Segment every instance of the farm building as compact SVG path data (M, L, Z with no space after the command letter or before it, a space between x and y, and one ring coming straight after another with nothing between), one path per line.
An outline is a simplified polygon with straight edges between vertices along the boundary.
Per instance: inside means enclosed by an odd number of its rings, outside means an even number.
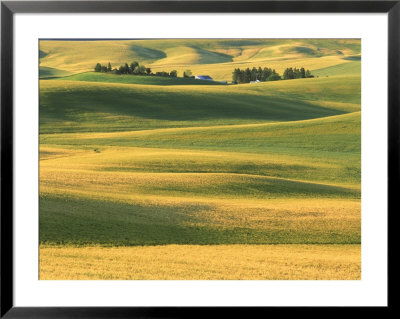
M199 75L195 76L195 79L206 80L213 81L213 80L210 76L206 75Z

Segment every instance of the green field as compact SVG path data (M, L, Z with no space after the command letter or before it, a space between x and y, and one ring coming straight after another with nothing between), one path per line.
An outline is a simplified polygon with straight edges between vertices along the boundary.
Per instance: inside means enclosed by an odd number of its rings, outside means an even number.
M352 75L359 76L361 73L361 61L353 61L355 62L350 62L336 65L320 69L314 70L313 73L317 76L337 76L337 75L341 76L345 75L347 76Z
M41 66L39 68L39 78L59 78L61 77L70 75L72 72L67 71L63 70L60 70L53 68Z
M40 80L40 226L39 243L41 248L40 279L360 279L361 213L361 67L359 40L188 40L62 41L41 41L40 70L56 69ZM285 67L304 67L313 71L314 78L234 85L184 78L169 78L154 76L117 75L92 72L96 62L120 64L134 60L143 61L155 71L192 69L193 74L208 74L218 81L229 81L234 67L273 66L280 72ZM195 251L209 256L221 255L221 263L211 265ZM292 255L284 273L277 270L286 254ZM135 264L134 254L144 257ZM165 258L157 258L158 253L165 251ZM90 259L92 270L85 271ZM247 249L247 260L240 260ZM317 256L327 256L323 263ZM162 272L157 274L156 269L170 269ZM270 263L268 267L259 260Z
M222 85L222 83L214 81L200 80L189 78L173 78L157 76L145 76L123 75L125 74L118 75L103 73L89 72L85 72L69 76L60 77L61 80L75 81L98 82L112 83L131 84L154 85L164 86L183 85Z

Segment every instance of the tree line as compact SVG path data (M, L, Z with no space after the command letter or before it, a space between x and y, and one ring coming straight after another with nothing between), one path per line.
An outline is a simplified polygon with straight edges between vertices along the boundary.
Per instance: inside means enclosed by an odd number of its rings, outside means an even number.
M126 63L118 68L112 68L110 61L107 66L97 63L94 69L95 72L107 73L120 74L145 75L161 76L168 77L177 77L177 71L173 70L170 72L161 71L154 73L152 72L151 68L145 67L144 65L140 65L136 60L130 64Z
M314 77L309 70L305 70L303 67L299 69L295 68L288 68L284 71L283 75L283 79L289 79L308 78L312 78Z
M249 68L241 70L240 68L235 68L233 72L232 78L232 82L235 84L242 83L248 83L252 81L271 81L280 80L281 78L277 72L273 69L267 68L262 69L260 66L257 70L257 68L253 67L250 71L250 68Z
M239 68L235 68L232 75L232 84L249 83L255 81L265 82L266 81L273 81L290 79L305 78L310 78L314 77L310 72L310 71L303 68L298 69L296 68L287 68L284 72L282 77L273 69L265 67L264 68L258 67L259 68L253 67L252 69L248 68L242 70Z

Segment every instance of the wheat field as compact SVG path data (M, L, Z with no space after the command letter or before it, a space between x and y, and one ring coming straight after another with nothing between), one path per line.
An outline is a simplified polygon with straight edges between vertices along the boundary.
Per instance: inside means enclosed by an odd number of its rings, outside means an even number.
M239 280L247 279L256 280L357 280L361 279L361 269L360 265L361 255L360 245L212 245L168 245L164 246L105 247L86 247L77 249L73 247L52 247L44 246L40 248L41 280L88 280L92 279L101 280Z
M360 40L289 39L185 40L62 41L40 41L40 114L39 279L44 280L356 280L361 279L361 71ZM230 81L233 68L269 66L281 73L285 67L306 67L316 76L312 78L234 85L182 78L183 71L189 69L195 74L208 74L218 81ZM178 70L178 78L109 74L92 72L96 62L118 64L138 60L155 71Z

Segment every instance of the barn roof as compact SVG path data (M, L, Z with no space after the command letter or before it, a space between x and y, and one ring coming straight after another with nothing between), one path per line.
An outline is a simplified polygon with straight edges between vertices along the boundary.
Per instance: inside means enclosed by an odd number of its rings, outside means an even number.
M195 77L198 79L208 80L212 80L212 78L210 76L206 75L199 75Z

